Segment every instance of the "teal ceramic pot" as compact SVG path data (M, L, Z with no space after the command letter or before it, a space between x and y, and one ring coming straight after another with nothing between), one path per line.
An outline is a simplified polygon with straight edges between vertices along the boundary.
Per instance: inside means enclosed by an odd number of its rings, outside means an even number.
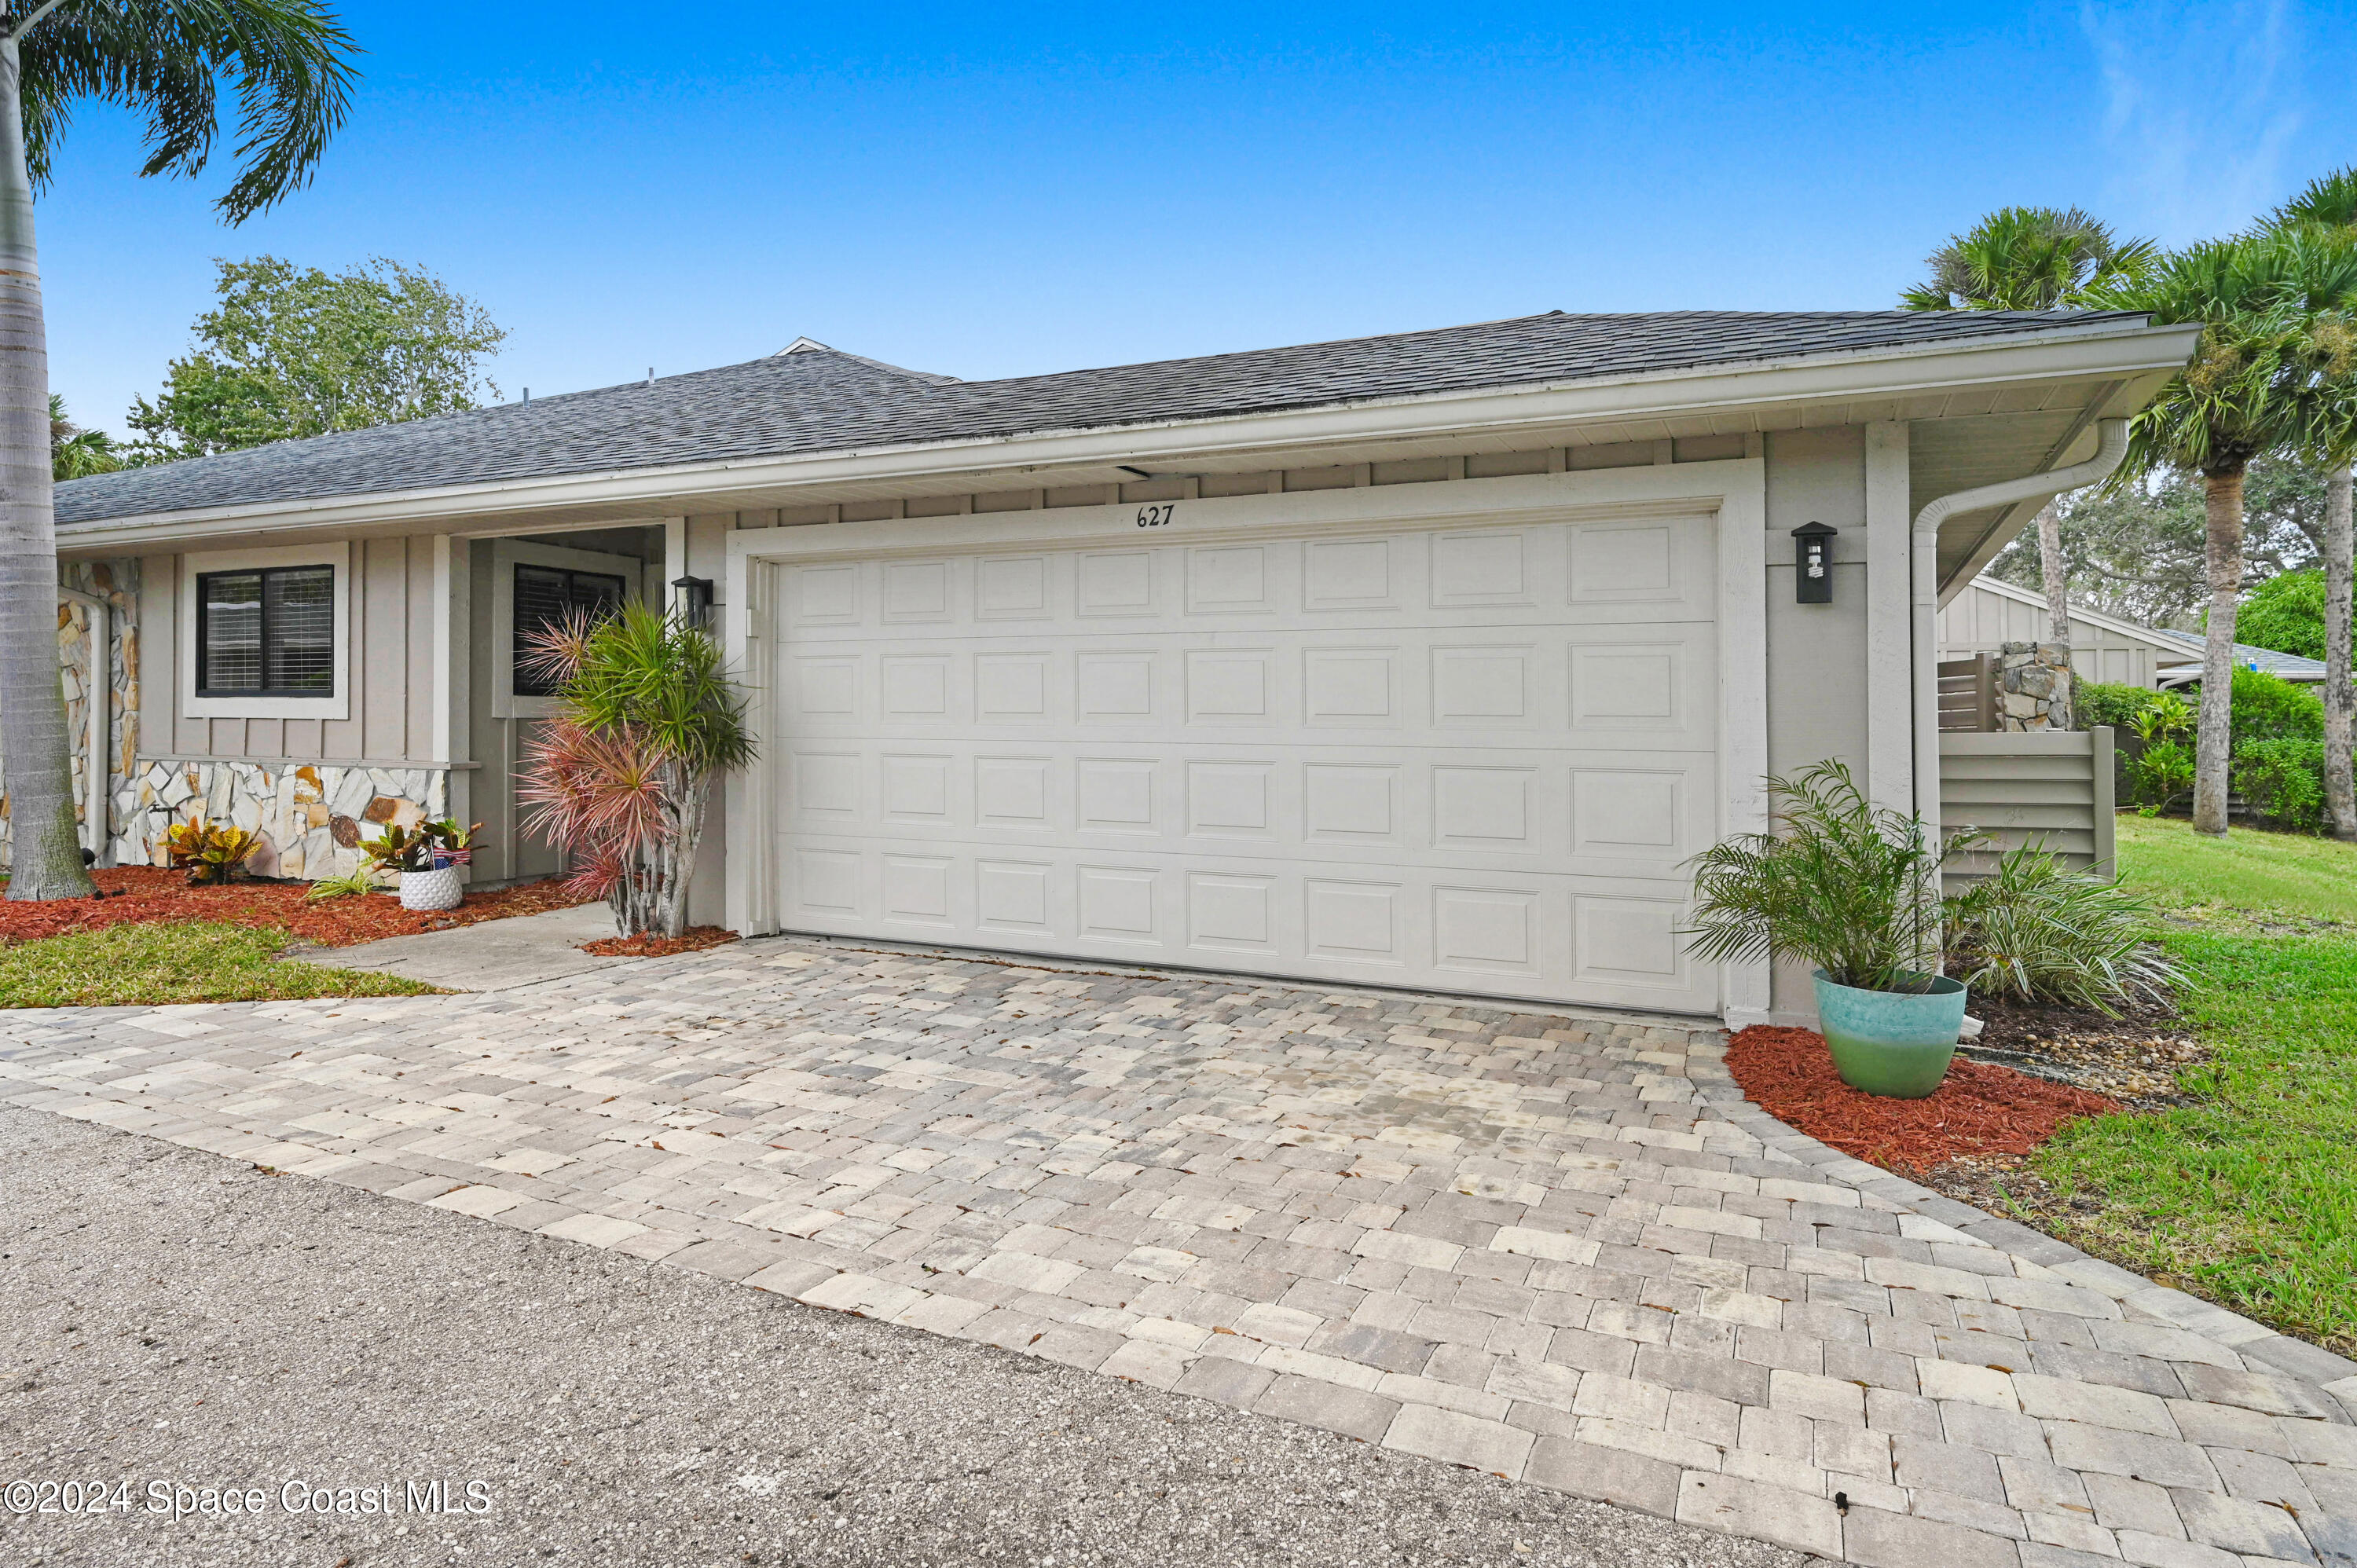
M1964 984L1944 976L1932 978L1928 991L1918 993L1865 990L1839 985L1818 970L1813 974L1823 1034L1840 1078L1853 1088L1885 1097L1913 1099L1931 1095L1942 1083L1961 1033L1967 998Z

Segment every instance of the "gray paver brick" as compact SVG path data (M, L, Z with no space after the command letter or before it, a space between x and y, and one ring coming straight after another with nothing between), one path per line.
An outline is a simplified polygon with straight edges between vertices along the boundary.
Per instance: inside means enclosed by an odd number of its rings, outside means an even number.
M1252 1407L1262 1412L1373 1443L1380 1443L1403 1408L1397 1402L1368 1391L1295 1375L1278 1375Z
M1676 1515L1678 1520L1755 1537L1829 1558L1841 1556L1841 1516L1830 1499L1727 1475L1688 1472L1681 1476Z
M1575 1495L1611 1502L1668 1518L1676 1512L1679 1471L1674 1464L1626 1450L1550 1436L1539 1439L1523 1472L1527 1481Z
M1402 1407L1382 1440L1386 1446L1505 1476L1509 1479L1518 1478L1537 1440L1533 1434L1503 1423L1435 1406L1411 1404Z
M2300 1522L2329 1563L2357 1551L2357 1416L2316 1387L2345 1365L1811 1143L1738 1103L1711 1032L1206 975L1111 972L770 939L490 994L209 1008L210 1033L143 1029L135 1009L0 1017L5 1098L651 1260L669 1259L826 1305L1005 1347L1818 1552L2059 1568L2139 1553L2158 1564L2284 1556Z
M2013 1541L1938 1520L1853 1505L1842 1520L1843 1556L1867 1568L1925 1568L1932 1563L1945 1568L2018 1568L2018 1552Z

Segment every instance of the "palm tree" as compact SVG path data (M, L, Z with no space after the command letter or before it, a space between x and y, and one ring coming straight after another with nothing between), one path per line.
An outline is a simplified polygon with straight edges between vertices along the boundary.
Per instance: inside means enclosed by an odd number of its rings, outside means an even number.
M2168 256L2142 279L2097 291L2093 300L2110 307L2147 312L2160 324L2201 323L2205 328L2190 362L2133 422L2128 458L2111 481L2115 487L2166 467L2199 472L2205 485L2206 560L2211 591L2197 742L2193 825L2198 832L2222 835L2227 831L2233 632L2243 577L2244 478L2251 459L2268 451L2330 450L2341 441L2350 399L2357 394L2357 231L2300 223L2201 243Z
M120 470L127 465L112 437L104 430L83 428L68 416L62 396L54 392L48 394L52 475L59 481Z
M141 174L194 176L208 164L218 128L219 78L232 79L238 101L238 177L217 205L225 221L237 224L304 184L347 108L351 41L318 0L0 0L0 762L14 836L10 900L85 896L92 889L79 852L63 703L54 648L58 589L45 326L33 217L33 191L47 183L53 149L78 99L95 99L145 113L150 154Z
M2357 404L2344 404L2340 423L2342 439L2323 452L2327 489L2324 561L2326 589L2325 770L2327 804L2336 838L2357 841L2357 779L2352 779L2352 719L2357 717L2357 682L2352 682L2352 607L2353 566L2352 456L2357 448ZM2270 216L2275 227L2315 224L2357 233L2357 165L2322 176Z
M2090 290L2133 280L2153 265L2158 248L2149 240L2119 241L2108 227L2079 209L2007 207L1987 215L1967 232L1953 236L1927 260L1931 279L1902 293L1901 303L1910 310L2040 310L2084 306ZM2049 641L2067 649L2070 639L2067 574L2061 546L2059 496L2049 499L2036 517L2042 584L2050 618Z

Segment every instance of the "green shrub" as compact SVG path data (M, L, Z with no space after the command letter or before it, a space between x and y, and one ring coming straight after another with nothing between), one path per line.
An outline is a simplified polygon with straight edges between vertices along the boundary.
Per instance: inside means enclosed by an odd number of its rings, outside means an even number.
M2237 751L2247 741L2287 738L2320 741L2323 735L2323 705L2318 694L2305 687L2264 671L2238 669L2233 673L2232 697L2233 714L2232 736Z
M2236 640L2251 645L2321 660L2325 656L2325 584L2319 568L2279 574L2253 587L2237 612Z
M2136 716L2149 702L2155 693L2133 685L2089 682L2079 682L2074 692L2074 706L2078 726L2083 729L2109 726L2124 733L2133 727Z
M2147 902L2101 875L2068 870L2059 858L2033 843L2005 854L1995 874L1945 901L1950 972L1975 993L2089 1006L2115 1015L2115 1004L2136 995L2149 995L2179 975L2149 940L2157 921Z
M2147 744L2126 761L2124 768L2130 801L2148 815L2156 815L2194 787L2195 761L2192 750L2181 741L2170 739Z
M2268 825L2280 829L2314 833L2322 832L2325 819L2324 748L2321 742L2290 737L2245 741L2233 751L2232 785L2253 812Z

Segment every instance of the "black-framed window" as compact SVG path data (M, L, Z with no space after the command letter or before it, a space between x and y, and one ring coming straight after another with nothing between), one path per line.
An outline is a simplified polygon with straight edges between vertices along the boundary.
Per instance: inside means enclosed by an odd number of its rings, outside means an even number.
M329 697L334 692L335 618L334 567L317 565L199 574L196 578L198 696Z
M616 612L623 603L626 585L622 576L518 563L515 568L512 607L513 633L513 693L520 696L549 696L557 691L556 682L528 667L531 638L544 628L561 623L577 611L597 618Z

